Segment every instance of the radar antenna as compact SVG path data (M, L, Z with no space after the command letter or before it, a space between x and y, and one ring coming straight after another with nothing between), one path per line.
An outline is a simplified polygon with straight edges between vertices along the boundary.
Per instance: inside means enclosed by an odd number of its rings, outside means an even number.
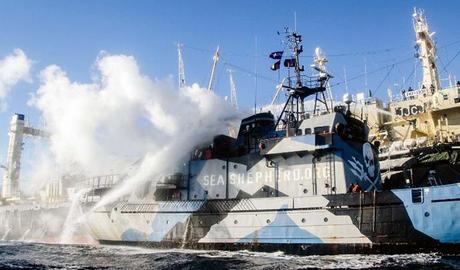
M333 78L333 76L328 73L326 68L326 64L329 62L319 47L318 46L315 50L314 62L315 63L310 66L314 69L319 72L319 77L326 77ZM329 83L327 80L326 85L326 91L322 93L322 97L323 97L327 112L328 111L328 104L325 102L329 101L329 104L330 108L333 108L333 100L331 88ZM314 101L318 100L318 94L320 93L316 93L316 100ZM315 108L314 108L316 111L316 101L315 104Z

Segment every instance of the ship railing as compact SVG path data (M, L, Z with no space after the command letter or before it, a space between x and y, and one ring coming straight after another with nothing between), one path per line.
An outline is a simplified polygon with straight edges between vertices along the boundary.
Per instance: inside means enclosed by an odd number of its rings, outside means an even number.
M120 175L118 174L113 174L109 175L103 175L91 177L85 179L81 181L77 184L75 186L77 189L86 188L96 189L101 188L108 188L112 187L117 183L118 183L120 179Z
M416 99L420 96L426 96L428 93L428 89L424 88L420 88L422 89L414 90L410 89L406 90L402 90L399 95L392 95L391 98L392 100L396 101L411 100Z
M311 89L324 89L325 91L326 84L328 80L329 79L327 75L321 76L312 76L302 75L298 77L294 76L288 77L287 80L288 85L285 85L285 87L290 88L306 88L304 87ZM298 80L299 79L300 79L299 84L300 82L300 85L296 85Z
M180 173L175 173L177 174L168 175L161 178L156 184L156 188L168 189L185 188L189 175L185 175Z

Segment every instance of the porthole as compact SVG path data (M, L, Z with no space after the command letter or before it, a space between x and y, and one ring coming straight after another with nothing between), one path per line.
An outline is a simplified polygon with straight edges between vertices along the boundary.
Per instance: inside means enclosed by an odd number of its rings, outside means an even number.
M307 189L303 189L303 193L307 194L308 192L308 190Z
M219 194L216 194L217 199L219 196Z
M195 200L197 197L196 193L194 196Z
M238 221L236 220L234 220L234 224L238 224Z
M266 221L267 224L271 223L271 221L272 220L268 219Z
M332 187L331 191L332 190L334 193L336 191L336 187Z
M238 165L237 167L237 164L234 164L233 167L235 169L237 169Z
M148 220L146 220L146 223L149 224L151 222Z
M223 164L222 169L225 170L226 168L225 164L224 166Z
M328 218L326 216L324 219L324 222L328 222Z
M112 218L111 222L114 223L114 220Z
M425 217L429 217L430 215L430 213L428 212L426 212L424 213Z
M305 217L304 219L303 217L301 220L302 223L305 223L306 221Z
M117 207L116 208L115 206L114 211L117 211Z

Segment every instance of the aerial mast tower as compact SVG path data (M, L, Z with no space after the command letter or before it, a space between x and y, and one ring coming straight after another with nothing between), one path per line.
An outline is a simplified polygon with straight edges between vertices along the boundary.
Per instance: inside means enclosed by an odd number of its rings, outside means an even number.
M300 64L299 57L303 50L301 43L303 38L295 32L290 32L286 27L285 31L286 39L286 44L291 51L291 56L284 60L284 65L288 70L288 77L283 80L281 87L288 91L288 98L279 117L275 126L278 126L283 116L284 116L283 122L286 126L287 134L289 136L294 135L300 123L305 117L304 101L307 96L315 95L315 105L313 109L313 113L316 113L317 108L317 103L320 102L324 104L327 112L329 111L329 107L326 101L325 93L327 82L331 76L324 71L315 76L310 77L302 74L304 71L304 66ZM295 75L291 76L291 69L292 67Z
M420 60L422 64L423 76L423 86L432 91L428 91L428 94L433 94L435 90L441 89L438 71L436 63L436 49L435 44L432 37L436 32L430 33L426 19L423 10L418 10L414 7L413 20L414 29L416 36L416 47L418 50L417 55Z

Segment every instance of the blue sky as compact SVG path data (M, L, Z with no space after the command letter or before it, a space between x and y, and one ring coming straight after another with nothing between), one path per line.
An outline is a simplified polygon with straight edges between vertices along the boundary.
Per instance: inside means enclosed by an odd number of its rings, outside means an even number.
M165 78L172 76L175 83L177 72L177 54L175 42L182 42L187 83L196 82L206 87L210 71L213 51L219 45L223 54L218 68L215 87L217 93L222 96L229 95L229 84L226 68L233 67L240 107L248 108L254 105L255 81L253 75L247 72L256 70L259 75L257 86L258 105L268 103L273 95L278 73L270 71L271 60L267 57L269 53L281 48L280 37L275 33L287 26L294 28L294 13L297 13L297 30L304 36L304 65L309 66L315 47L320 46L329 58L329 70L335 77L331 84L343 82L345 68L349 79L348 86L350 93L364 90L364 77L355 77L364 72L365 62L368 70L368 87L379 96L386 97L386 87L398 88L404 77L411 75L416 59L409 59L414 53L414 37L411 14L414 6L424 9L439 48L439 64L442 79L448 76L443 68L460 50L460 1L349 1L115 1L0 1L0 59L9 54L16 48L22 49L33 62L31 73L32 81L17 84L7 98L9 108L0 114L0 161L5 161L8 123L13 112L24 112L32 124L38 125L40 117L37 111L26 104L30 96L41 85L37 74L48 65L55 64L65 70L71 79L80 82L89 82L94 72L94 63L101 50L113 54L127 54L135 57L143 73L152 78ZM446 70L460 79L460 56L451 62ZM345 91L344 83L333 88L334 95L340 98ZM395 66L388 75L389 65L405 59L409 60ZM406 87L413 86L413 76L406 82ZM26 145L25 159L32 159ZM420 72L417 71L416 81L420 80Z

